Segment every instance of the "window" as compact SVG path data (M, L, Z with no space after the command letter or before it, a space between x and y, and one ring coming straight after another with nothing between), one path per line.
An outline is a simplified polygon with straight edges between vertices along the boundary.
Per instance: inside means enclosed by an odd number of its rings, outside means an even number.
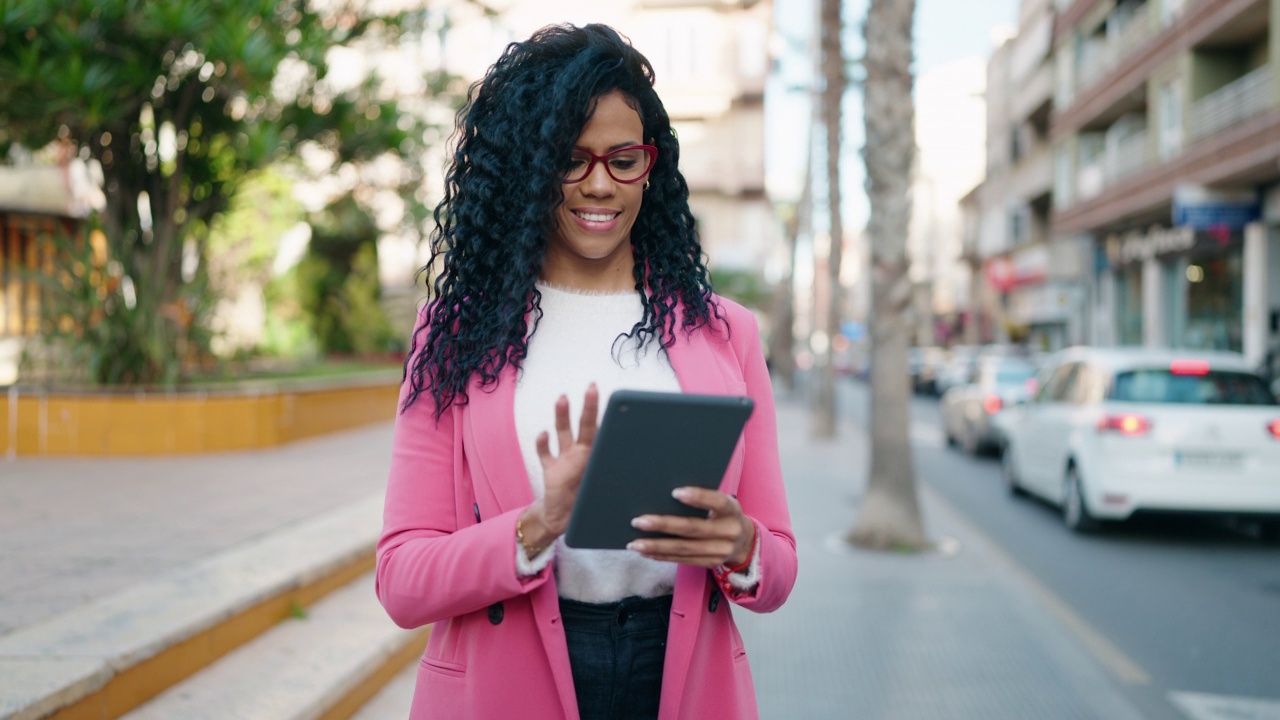
M1167 26L1173 23L1181 14L1185 4L1185 0L1162 0L1161 5L1161 22L1162 26Z
M1078 363L1074 363L1061 369L1066 372L1061 379L1051 389L1050 399L1054 402L1067 403L1074 402L1082 366Z
M1243 347L1243 275L1243 253L1236 247L1220 254L1190 257L1183 268L1184 283L1178 285L1186 290L1177 304L1186 311L1176 319L1176 334L1172 337L1174 347L1213 349L1240 352Z
M1182 135L1183 115L1181 85L1177 79L1161 85L1158 93L1159 111L1159 151L1161 160L1167 160L1176 156L1181 152L1183 139Z
M1010 211L1009 218L1009 235L1011 244L1015 246L1022 244L1027 241L1029 232L1028 224L1028 220L1026 216L1025 208L1015 208Z
M1202 375L1177 375L1169 370L1151 369L1117 373L1109 399L1125 402L1190 404L1267 405L1280 404L1259 377L1244 372L1212 371Z
M1069 401L1078 404L1082 404L1100 401L1105 394L1106 379L1104 373L1095 367L1081 364Z
M1003 361L994 367L995 384L1000 386L1017 387L1025 386L1027 382L1034 379L1036 375L1036 369L1031 364L1018 361Z
M1055 208L1066 208L1072 204L1074 186L1073 177L1074 169L1072 163L1071 152L1067 146L1063 145L1056 148L1054 162L1054 188L1052 200Z
M1045 382L1041 383L1035 397L1035 402L1061 402L1065 397L1079 364L1075 363L1063 364L1050 372L1049 379Z
M1142 265L1134 263L1117 270L1115 274L1115 307L1118 345L1131 346L1142 345L1144 340L1143 311L1143 284Z

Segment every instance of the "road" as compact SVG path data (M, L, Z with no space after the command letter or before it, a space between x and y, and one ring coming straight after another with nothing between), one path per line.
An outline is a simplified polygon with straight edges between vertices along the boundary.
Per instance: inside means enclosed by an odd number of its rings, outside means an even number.
M1264 543L1221 522L1189 518L1144 520L1089 536L1074 535L1064 527L1057 509L1032 499L1011 497L1001 480L996 457L975 458L944 446L935 399L915 398L912 407L912 437L918 476L998 545L1029 576L1048 602L1061 606L1069 625L1079 632L1152 720L1230 718L1245 720L1280 720L1280 545ZM842 396L842 412L862 425L868 416L866 388L852 381Z

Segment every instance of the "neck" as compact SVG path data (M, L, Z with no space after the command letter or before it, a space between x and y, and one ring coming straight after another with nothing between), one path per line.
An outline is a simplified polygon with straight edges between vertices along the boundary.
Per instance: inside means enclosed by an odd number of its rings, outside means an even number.
M543 260L540 281L559 288L597 293L617 293L632 290L636 287L633 274L634 260L628 246L625 253L596 261L579 258L564 258L549 249Z

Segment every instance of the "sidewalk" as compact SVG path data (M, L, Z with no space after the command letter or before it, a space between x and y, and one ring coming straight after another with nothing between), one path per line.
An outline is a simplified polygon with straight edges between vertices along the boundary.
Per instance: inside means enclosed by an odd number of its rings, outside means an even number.
M771 615L736 612L752 661L763 718L894 720L1139 720L1111 677L982 536L922 486L923 509L931 538L946 539L951 551L909 556L850 550L834 540L852 524L868 458L865 435L845 420L838 443L809 439L810 417L797 400L781 397L779 404L780 441L801 562L800 578L788 605ZM383 491L389 461L390 423L265 451L190 458L131 460L0 460L0 636L140 582L162 576L208 555ZM412 666L371 703L363 717L402 717L412 690Z
M21 458L0 464L0 637L146 580L156 579L185 565L290 524L300 522L383 491L390 462L390 423L298 442L278 449L187 457L147 458Z
M930 538L944 541L949 550L914 556L849 549L838 538L853 524L869 461L868 436L843 416L838 441L811 440L808 409L780 393L778 409L781 450L800 559L800 576L788 604L772 615L735 612L751 659L762 718L898 720L1134 720L1140 718L1109 675L978 532L920 483L922 508Z

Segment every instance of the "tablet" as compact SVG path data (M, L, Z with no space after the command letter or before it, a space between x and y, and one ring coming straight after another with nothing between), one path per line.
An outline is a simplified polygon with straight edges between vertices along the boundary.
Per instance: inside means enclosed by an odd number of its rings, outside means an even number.
M628 542L641 537L663 537L658 533L638 531L629 524L633 518L645 514L705 516L707 511L684 505L670 495L675 488L689 485L718 489L745 424L752 411L754 403L747 397L619 390L611 394L584 474L565 537L566 544L572 548L624 549Z

